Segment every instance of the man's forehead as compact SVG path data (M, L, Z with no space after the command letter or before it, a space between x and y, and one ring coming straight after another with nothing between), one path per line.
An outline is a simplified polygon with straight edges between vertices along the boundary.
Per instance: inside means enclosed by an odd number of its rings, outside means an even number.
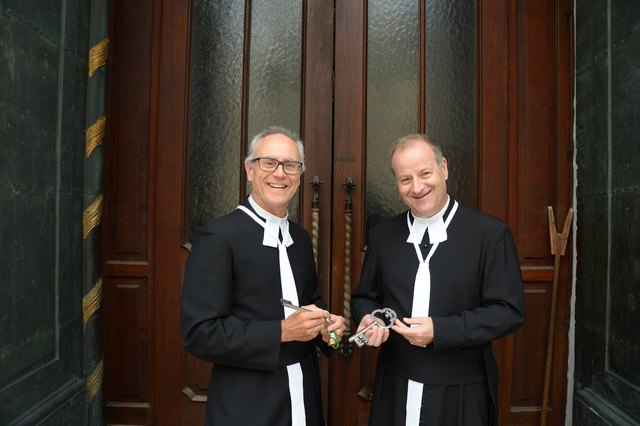
M408 166L400 167L398 171L399 174L408 174L419 173L427 171L432 171L437 168L437 164L432 162L427 162L425 161Z
M394 155L392 163L398 166L405 167L410 167L413 169L423 167L429 167L433 168L438 166L438 162L433 152L429 150L419 149L421 150L410 149L410 147L404 147L409 149L398 150Z
M256 154L270 153L275 154L285 154L289 153L298 156L298 150L294 141L285 135L281 134L273 134L267 136L260 141L259 142L256 147Z

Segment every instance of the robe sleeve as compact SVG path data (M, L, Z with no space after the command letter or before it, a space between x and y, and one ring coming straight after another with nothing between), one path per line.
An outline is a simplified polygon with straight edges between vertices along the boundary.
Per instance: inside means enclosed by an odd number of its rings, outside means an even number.
M183 343L188 352L197 357L213 362L235 367L262 370L275 370L278 366L280 351L281 324L279 319L270 320L242 319L232 314L234 297L232 249L222 234L209 227L200 234L194 244L185 269L181 303L181 322Z
M503 225L496 230L489 240L483 271L480 277L481 283L480 306L474 309L462 312L458 315L443 317L432 317L435 335L434 350L440 350L453 348L474 347L483 346L514 331L522 325L525 318L524 293L520 269L515 246L510 230L507 226Z

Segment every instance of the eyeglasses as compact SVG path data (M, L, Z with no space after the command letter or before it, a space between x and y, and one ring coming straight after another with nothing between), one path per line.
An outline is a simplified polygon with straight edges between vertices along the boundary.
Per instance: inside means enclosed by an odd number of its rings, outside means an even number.
M253 163L257 162L259 167L262 171L271 172L275 172L278 167L282 165L285 173L291 175L297 175L302 173L302 169L303 165L301 162L291 160L279 161L275 159L266 157L254 158L256 159L251 160Z

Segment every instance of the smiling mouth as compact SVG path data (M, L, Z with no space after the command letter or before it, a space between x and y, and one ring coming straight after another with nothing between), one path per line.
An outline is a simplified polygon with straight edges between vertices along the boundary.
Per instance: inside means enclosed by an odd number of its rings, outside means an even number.
M430 191L423 194L419 195L417 195L413 196L414 199L422 199L429 195L430 193Z
M283 189L287 187L287 185L280 184L268 183L267 185L272 188L279 189Z

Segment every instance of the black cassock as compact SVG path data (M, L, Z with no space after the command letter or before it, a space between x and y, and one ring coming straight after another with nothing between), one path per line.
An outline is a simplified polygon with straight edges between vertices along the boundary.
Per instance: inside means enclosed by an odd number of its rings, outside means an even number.
M185 347L193 355L214 363L210 378L206 411L206 425L291 425L291 404L286 366L300 362L303 374L304 400L307 425L323 425L321 394L316 345L327 354L329 350L319 337L314 342L281 342L281 321L284 317L279 267L278 249L263 245L264 229L243 211L237 210L210 222L202 228L194 242L185 270L181 307L182 336ZM293 241L287 251L294 276L300 305L314 304L322 308L326 306L317 291L317 277L310 238L304 229L290 222L289 231ZM243 205L254 211L246 200Z
M459 204L447 228L447 239L438 245L429 262L431 284L429 314L433 321L435 341L426 347L413 346L393 330L379 353L370 420L371 425L405 424L408 379L424 384L420 420L426 424L451 425L498 425L497 393L498 369L491 347L491 342L514 331L524 322L524 295L520 268L511 232L506 224L491 216L477 212ZM396 311L398 318L411 317L414 283L418 266L418 259L413 244L407 242L409 231L406 212L380 223L369 232L359 285L351 300L353 322L358 325L363 316L378 308L389 307ZM425 258L430 246L426 231L421 246ZM454 201L451 197L444 219L451 213Z

